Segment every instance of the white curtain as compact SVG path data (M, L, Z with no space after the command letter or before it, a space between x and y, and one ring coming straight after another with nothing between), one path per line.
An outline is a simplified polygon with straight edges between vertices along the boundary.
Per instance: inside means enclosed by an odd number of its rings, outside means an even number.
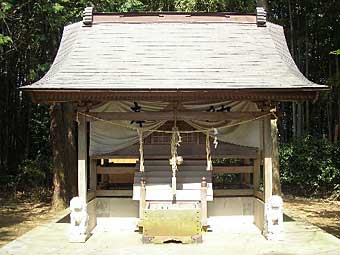
M138 134L136 130L128 127L139 128L139 123L128 121L111 121L109 122L97 120L99 121L92 121L90 125L90 156L109 154L113 152L130 146L138 142L139 138ZM196 129L216 128L219 131L217 136L218 140L243 146L257 147L261 148L260 133L260 119L231 127L225 127L240 122L236 120L231 122L221 121L216 121L192 120L186 122ZM140 101L136 102L130 101L112 101L95 108L90 112L125 112L140 111L144 112L151 111L158 111L166 109L172 110L169 103L163 102L154 102ZM184 103L178 106L178 110L207 111L227 111L227 110L239 112L254 111L258 111L256 104L251 102L237 102L228 101L215 103L201 102ZM155 130L162 126L167 121L145 121L142 125L143 129L150 129ZM145 137L151 134L149 132L144 132L143 135Z
M187 121L187 123L197 129L208 128L216 128L218 132L217 138L221 141L235 144L243 146L256 147L261 148L260 133L260 120L256 120L238 125L234 125L241 122L237 120L227 122L223 121L213 122L209 122L198 120L193 120L191 121ZM211 104L193 105L189 104L183 105L186 109L203 111L202 110L206 109L211 109L212 106L216 110L221 110L223 106L225 108L230 108L230 112L248 112L246 111L254 112L259 111L255 103L250 102L246 101L236 102L230 101L226 102ZM229 125L232 127L225 127Z

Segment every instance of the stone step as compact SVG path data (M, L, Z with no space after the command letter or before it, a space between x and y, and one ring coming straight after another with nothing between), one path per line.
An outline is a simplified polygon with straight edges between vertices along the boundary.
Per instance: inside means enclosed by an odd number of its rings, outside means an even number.
M135 177L142 177L140 176L149 177L172 177L172 171L145 171L144 173L140 173L140 172L135 173ZM176 176L179 177L201 177L201 179L204 175L204 177L211 176L211 173L210 173L206 171L185 171L179 170L181 171L177 171Z
M161 184L171 184L172 180L172 177L170 176L168 177L144 177L145 182L146 180L146 185ZM176 179L177 183L197 183L201 184L202 177L192 176L194 177L177 177ZM141 179L140 177L135 177L134 180L134 185L139 184ZM211 182L211 177L207 176L206 179L207 182Z
M201 205L200 202L188 201L182 201L174 203L171 201L150 201L152 202L147 202L146 207L146 209L156 210L181 209L201 209Z
M146 201L173 201L173 196L172 191L173 190L169 189L168 190L164 189L165 190L150 191L146 190ZM179 201L200 201L201 199L201 194L200 190L177 190L176 193L176 200ZM133 200L139 200L140 198L140 192L139 194L140 189L136 189L136 191L134 187L133 198ZM213 196L212 192L208 192L207 195L207 201L211 201L213 200Z
M173 201L171 184L172 182L172 174L171 167L168 160L149 160L144 162L145 169L145 173L136 172L134 177L133 196L134 200L140 200L140 184L142 175L146 182L146 200L149 201ZM195 201L201 201L201 181L203 176L206 177L207 185L207 201L213 201L212 176L211 171L206 171L206 160L191 160L185 161L185 159L183 164L179 166L179 170L176 177L176 200Z
M144 166L161 166L165 165L166 166L170 166L169 161L170 160L145 160L144 162ZM182 166L206 166L206 161L204 160L186 160L184 159Z
M180 190L190 190L197 189L195 190L201 189L201 184L199 183L177 183L176 186L177 188L175 189ZM155 184L151 184L147 186L146 185L146 190L154 191L159 190L166 190L171 189L171 185L170 183L166 183L160 184L162 183L159 183ZM207 183L207 187L208 189L212 189L212 183ZM140 188L140 185L135 185L135 187Z
M156 171L171 171L171 167L168 163L168 165L156 166L144 166L145 172ZM204 165L203 167L202 165L198 166L189 166L182 165L178 166L179 171L206 171L206 166ZM139 169L139 166L136 168Z

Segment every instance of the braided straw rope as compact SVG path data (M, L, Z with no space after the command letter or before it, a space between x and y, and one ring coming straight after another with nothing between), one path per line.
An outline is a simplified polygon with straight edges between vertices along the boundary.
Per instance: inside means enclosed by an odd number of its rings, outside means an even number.
M139 130L143 132L149 132L166 133L170 134L177 133L187 134L192 133L205 133L209 132L209 133L215 129L213 128L200 129L192 130L181 131L177 130L165 130L151 129L139 127L135 127L131 125L126 125L107 120L102 119L91 115L91 114L81 112L77 112L77 121L79 115L83 115L83 116L91 118L98 121L102 121L109 124L116 126L134 130L138 131ZM249 123L263 118L272 115L276 118L277 118L276 114L274 112L270 112L257 117L256 117L252 119L242 121L235 123L229 124L218 128L227 128L236 126Z
M180 131L175 127L171 130L165 130L149 129L140 127L138 128L130 125L126 125L117 123L99 118L82 112L77 112L77 121L79 124L78 118L79 114L84 116L116 126L136 130L139 136L139 142L140 148L139 146L140 158L140 172L144 172L144 164L143 141L143 132L152 132L165 133L172 134L171 145L171 162L173 174L173 179L175 178L177 169L176 159L177 155L177 147L181 139L180 137L180 133L186 134L189 133L206 133L206 145L207 167L207 171L212 171L213 165L212 167L211 151L210 144L210 140L209 136L211 131L214 131L214 128L193 130L189 131ZM271 113L267 113L252 119L243 121L236 123L230 124L219 128L225 128L232 127L252 122L253 121L261 119L270 115L273 115L276 119L277 117L274 111L269 112ZM174 196L176 193L176 187L172 187ZM175 116L175 122L176 120L176 114Z

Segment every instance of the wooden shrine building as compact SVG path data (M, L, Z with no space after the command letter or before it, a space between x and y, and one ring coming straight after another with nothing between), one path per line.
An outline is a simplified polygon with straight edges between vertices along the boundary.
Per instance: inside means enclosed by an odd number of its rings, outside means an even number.
M213 225L213 214L249 217L260 230L266 231L266 207L272 196L272 153L277 149L273 144L276 134L276 120L275 105L281 101L315 100L326 87L309 81L301 74L290 55L282 27L268 22L263 8L258 8L255 15L243 15L224 13L155 13L139 14L93 13L92 8L85 8L83 21L65 27L59 50L50 70L42 79L31 85L21 88L37 102L72 102L78 106L76 116L78 123L78 189L81 202L87 205L86 209L89 219L85 229L87 233L94 228L98 219L103 216L110 218L110 210L119 205L112 202L117 196L138 203L139 226L143 232L143 240L161 242L172 239L188 242L201 240L201 231Z

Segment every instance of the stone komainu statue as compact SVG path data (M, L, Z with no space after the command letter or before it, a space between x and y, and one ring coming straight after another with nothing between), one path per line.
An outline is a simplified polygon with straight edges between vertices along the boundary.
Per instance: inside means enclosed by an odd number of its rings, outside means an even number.
M283 201L281 197L275 195L270 198L268 203L266 204L265 213L265 221L264 234L267 238L269 240L282 240L283 238Z
M85 202L79 197L74 197L70 202L70 208L71 212L70 216L71 222L70 237L70 241L77 242L84 242L87 237L87 229L89 217L87 213L87 207Z

